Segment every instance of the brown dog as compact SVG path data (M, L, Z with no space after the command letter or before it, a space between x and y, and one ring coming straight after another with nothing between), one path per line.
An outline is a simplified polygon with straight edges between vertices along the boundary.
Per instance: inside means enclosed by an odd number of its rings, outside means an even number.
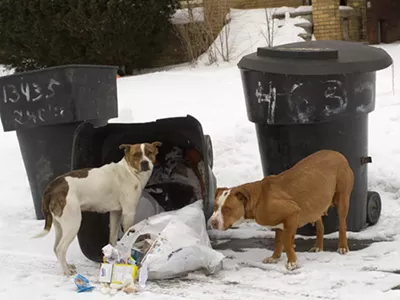
M318 252L323 250L323 244L324 226L321 218L327 211L330 206L336 206L339 220L339 238L338 253L343 254L349 252L346 235L346 220L348 212L350 196L353 188L354 175L346 158L338 152L329 150L321 150L310 155L299 162L291 168L277 175L266 176L263 180L241 185L230 189L226 188L217 188L214 212L209 221L212 228L220 230L226 230L239 221L245 219L254 219L259 225L270 226L276 229L275 238L275 248L272 256L264 259L264 263L275 263L279 260L284 248L288 259L286 267L289 271L297 268L297 260L293 245L296 229L308 223L316 223L316 244L310 251Z

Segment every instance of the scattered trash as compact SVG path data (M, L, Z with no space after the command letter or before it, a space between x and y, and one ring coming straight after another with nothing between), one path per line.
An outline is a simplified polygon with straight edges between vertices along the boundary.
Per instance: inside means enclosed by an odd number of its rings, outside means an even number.
M102 248L103 254L104 255L103 262L108 262L106 263L112 264L117 263L121 258L119 252L113 247L109 244Z
M134 282L137 276L138 268L136 261L130 254L131 250L120 243L116 248L110 245L103 246L102 250L104 255L103 262L100 267L99 280L102 284L100 292L104 294L112 294L121 289L127 293L131 293L137 290L136 289Z
M113 264L110 264L102 263L100 267L99 282L104 283L111 283L112 277L113 268Z
M136 240L135 244L131 246L131 254L134 259L135 259L136 263L139 267L141 267L141 263L146 254L152 246L157 238L157 236L150 234L144 234L139 236Z
M89 284L89 280L83 276L79 274L75 277L74 282L78 288L77 292L79 293L93 290L94 288L94 286L90 286Z
M138 279L138 283L140 287L144 289L145 288L148 277L148 267L146 261L142 266L139 273Z
M121 290L128 294L135 293L139 290L145 288L148 279L166 279L183 276L192 271L204 268L210 275L220 270L222 266L223 254L212 249L206 228L206 222L203 210L203 201L199 200L178 210L160 213L152 216L136 224L126 232L116 246L107 245L102 248L103 254L103 262L100 267L98 279L101 284L100 293L112 295ZM76 275L75 282L79 292L91 290L95 287L89 285L89 281L81 275Z

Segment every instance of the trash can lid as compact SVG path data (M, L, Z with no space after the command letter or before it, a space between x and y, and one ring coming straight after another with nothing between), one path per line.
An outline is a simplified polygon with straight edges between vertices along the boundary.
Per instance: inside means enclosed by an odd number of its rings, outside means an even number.
M244 56L238 63L238 68L262 72L279 74L296 75L327 75L353 73L361 73L372 72L386 68L391 65L393 61L390 55L382 49L354 42L331 40L323 40L319 41L313 41L292 43L269 48L265 47L258 48L257 52Z

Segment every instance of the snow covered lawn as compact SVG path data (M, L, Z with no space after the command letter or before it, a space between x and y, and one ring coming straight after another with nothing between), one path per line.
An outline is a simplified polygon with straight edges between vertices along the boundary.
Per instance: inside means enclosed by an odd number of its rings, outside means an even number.
M400 284L400 275L389 272L400 270L400 167L400 43L380 46L389 52L395 60L396 82L396 96L392 92L392 69L377 72L377 109L370 114L369 151L374 161L369 167L369 187L381 194L383 205L382 215L378 224L360 233L349 233L349 237L385 240L374 244L363 250L350 252L346 257L333 252L313 253L297 253L301 268L291 273L286 272L284 266L285 257L276 265L264 265L259 262L272 252L261 248L245 249L244 253L228 250L222 251L227 257L223 270L214 276L206 276L199 272L194 273L183 279L149 283L145 291L136 296L120 294L113 296L119 299L137 298L153 300L162 299L294 299L298 300L309 299L399 299L400 291L390 289ZM234 63L193 69L188 68L118 79L118 90L120 118L112 122L135 122L150 121L159 118L191 114L202 123L204 131L212 137L214 148L214 170L219 186L230 186L258 179L262 176L254 126L247 119L239 71ZM54 232L39 240L29 239L43 228L43 221L36 221L28 183L15 134L0 132L0 186L2 197L0 204L0 299L9 300L109 299L97 291L81 294L76 294L73 278L65 278L52 251ZM75 239L68 254L69 261L76 264L79 272L96 284L98 265L84 258ZM210 235L224 240L229 238L272 237L271 232L261 230L253 225L249 225L244 228ZM334 233L327 238L337 237Z

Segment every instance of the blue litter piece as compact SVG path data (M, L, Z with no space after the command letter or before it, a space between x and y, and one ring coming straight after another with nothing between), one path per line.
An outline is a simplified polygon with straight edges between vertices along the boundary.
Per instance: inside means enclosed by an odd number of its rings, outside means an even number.
M77 293L78 292L79 293L87 291L90 291L94 289L94 286L90 286L89 284L89 280L85 277L79 274L78 273L74 280L74 282L76 285L78 289Z

